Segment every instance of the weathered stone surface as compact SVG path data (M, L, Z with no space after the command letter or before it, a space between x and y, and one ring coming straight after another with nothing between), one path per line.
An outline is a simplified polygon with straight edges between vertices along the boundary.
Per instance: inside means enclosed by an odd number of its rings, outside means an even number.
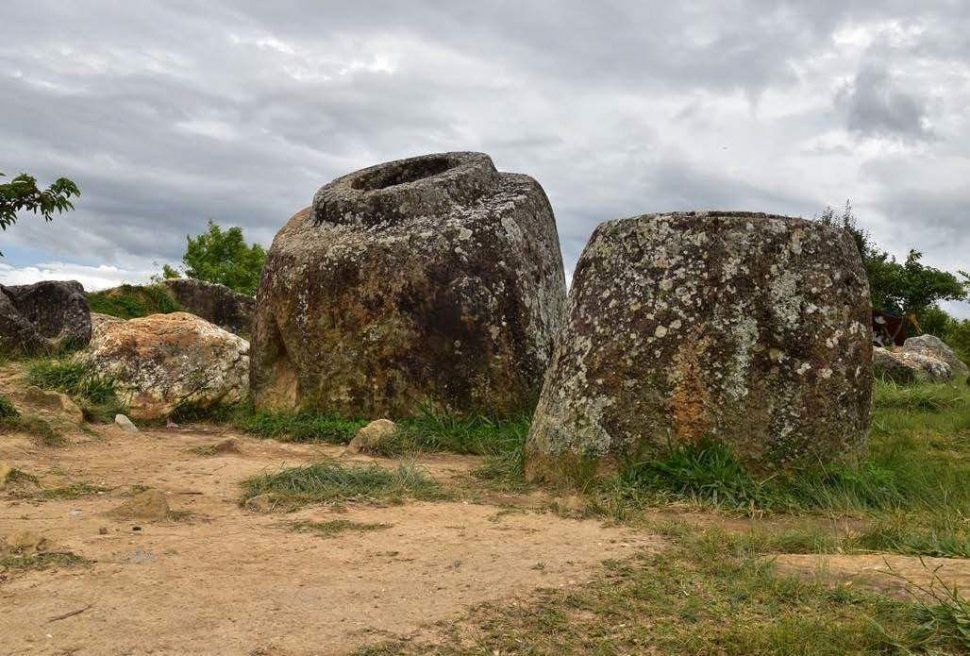
M965 381L970 375L970 369L947 344L937 337L927 334L922 336L907 338L901 350L906 353L920 354L931 357L944 362L950 367L952 380Z
M114 423L124 431L130 433L138 433L139 430L135 424L124 414L116 414L114 421Z
M83 347L91 340L91 325L90 314L81 284L75 281L43 281L31 285L13 286L0 286L0 353L56 353L68 347Z
M758 470L831 460L859 452L865 445L870 415L872 381L870 311L866 273L851 237L841 230L815 222L760 214L712 212L644 216L600 224L578 262L570 297L568 318L550 366L527 444L527 475L531 480L568 481L587 475L606 474L661 448L715 441L724 444L743 462Z
M255 298L237 292L223 285L189 278L167 280L163 282L177 302L187 311L236 334L249 334L255 306Z
M873 353L873 370L876 378L900 384L906 384L920 382L933 382L940 383L961 380L960 375L955 375L953 369L949 363L926 352L909 351L905 346L898 349L887 349L875 347Z
M117 382L119 396L128 402L131 416L137 419L153 419L166 417L179 405L190 405L202 408L239 402L246 397L249 365L249 345L247 341L200 318L184 312L158 314L121 322L102 324L97 339L92 341L87 357L97 373L110 376Z
M92 340L97 339L102 333L102 327L108 324L113 324L123 322L126 320L125 319L101 313L91 312L92 334Z
M312 210L298 212L277 235L269 252L260 287L253 329L252 392L257 409L318 409L350 416L409 417L429 403L454 413L486 411L502 415L527 411L535 401L565 307L565 282L553 213L543 190L531 177L497 172L486 154L448 153L382 164L338 179L317 191Z
M50 390L45 390L35 386L31 385L21 388L16 388L9 391L7 395L21 414L39 416L43 418L64 421L75 424L80 424L84 421L83 411L70 397L65 394Z
M371 422L357 431L354 437L348 445L348 450L354 453L373 453L378 451L383 443L392 438L398 433L398 427L393 421L386 419L379 419Z

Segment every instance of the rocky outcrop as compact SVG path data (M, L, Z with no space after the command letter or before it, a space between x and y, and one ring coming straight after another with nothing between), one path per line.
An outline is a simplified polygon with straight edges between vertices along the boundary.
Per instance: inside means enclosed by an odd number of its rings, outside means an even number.
M181 405L205 408L220 404L236 403L246 398L249 366L249 345L247 341L200 318L184 312L158 314L126 321L101 323L97 338L92 341L87 357L97 374L109 376L115 381L119 397L128 402L131 417L142 420L164 418Z
M951 380L966 381L970 373L970 369L944 341L932 335L927 334L921 336L908 338L901 349L905 353L909 353L923 355L946 363L950 370Z
M942 340L930 335L925 335L907 339L902 347L893 349L875 348L873 356L873 368L876 378L900 384L923 382L939 383L968 381L968 368Z
M386 163L338 179L317 191L312 210L299 211L274 238L259 290L253 330L252 394L258 409L314 409L351 416L400 418L413 415L429 404L454 413L488 412L501 415L524 412L534 404L564 312L565 285L560 251L552 210L540 185L528 176L497 172L488 155L474 153L448 153Z
M13 286L0 286L0 353L54 354L70 348L82 348L91 340L91 324L89 308L81 284L75 281L43 281L31 285Z
M828 461L857 454L865 445L870 416L872 380L870 310L866 273L852 238L842 230L815 222L760 214L712 212L644 216L601 224L595 231L576 268L567 322L554 354L526 446L526 473L531 480L566 481L611 472L667 447L719 442L753 469L766 470Z
M249 334L255 306L255 298L237 292L221 284L211 283L191 278L182 278L162 281L178 304L187 311L236 334Z

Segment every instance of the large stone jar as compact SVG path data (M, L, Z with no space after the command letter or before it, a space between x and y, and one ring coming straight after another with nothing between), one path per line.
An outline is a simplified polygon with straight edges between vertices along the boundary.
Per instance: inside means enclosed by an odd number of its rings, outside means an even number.
M751 213L711 212L643 216L600 224L586 247L576 269L567 320L549 369L526 447L527 478L561 483L608 474L672 448L720 443L754 470L767 471L854 457L865 447L871 411L872 355L868 283L862 260L850 235L840 229L812 221Z
M540 185L529 176L497 172L489 156L477 153L446 153L385 163L339 178L317 191L312 208L296 213L274 239L260 285L252 337L251 392L257 409L307 409L360 417L408 417L430 407L457 414L486 413L501 416L527 412L535 403L565 309L565 282L553 211Z

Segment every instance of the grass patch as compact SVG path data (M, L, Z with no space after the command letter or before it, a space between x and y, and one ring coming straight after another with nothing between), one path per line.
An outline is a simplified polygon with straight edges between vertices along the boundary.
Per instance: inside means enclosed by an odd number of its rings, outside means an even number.
M67 567L72 567L90 564L89 560L71 552L43 552L34 554L12 554L0 557L0 571L16 571L43 570Z
M359 501L380 501L399 503L408 498L423 500L435 500L445 498L446 494L435 481L412 465L402 464L395 470L384 469L376 465L354 466L345 467L334 461L325 462L299 467L282 469L278 472L249 478L243 482L244 491L243 502L258 495L267 494L284 503L297 504L354 500Z
M868 457L857 465L833 465L804 472L760 478L739 465L726 447L716 444L674 448L631 466L619 477L596 486L591 492L600 511L615 515L639 507L674 501L683 501L740 512L767 511L781 512L830 511L887 515L904 511L931 516L969 517L970 509L970 388L944 385L900 387L889 384L876 385L876 407Z
M126 319L137 318L159 313L170 313L183 309L163 285L148 285L140 286L125 284L115 288L86 294L89 307L92 312L104 314Z
M352 439L358 429L366 425L367 421L357 420L348 420L333 416L308 412L292 413L276 413L264 412L254 413L240 412L234 423L238 429L261 438L273 438L281 441L304 442L324 442L338 444L346 444Z
M527 654L531 655L636 654L800 655L837 656L848 654L965 653L953 618L960 617L959 612L950 613L932 599L925 606L852 589L778 575L774 565L749 544L729 541L718 529L700 532L689 528L666 550L655 555L642 555L627 561L605 563L605 570L583 587L538 590L526 604L492 603L475 608L463 622L440 625L443 635L430 642L404 641L366 647L356 652L359 656L422 654ZM927 617L939 618L934 631L926 630Z
M20 414L11 401L6 396L0 395L0 421L18 418Z
M341 519L319 522L304 521L291 523L287 526L291 531L301 533L310 533L327 538L332 538L344 533L353 532L362 533L388 529L393 525L385 523L364 523Z
M85 483L76 483L70 485L57 488L53 488L44 490L39 494L40 498L47 500L72 500L94 495L103 494L110 491L112 489Z
M425 410L418 418L399 421L399 429L396 436L382 444L381 455L398 456L422 451L433 452L445 451L459 454L497 456L520 450L529 429L529 421L526 417L503 420L481 416L461 417L433 413Z
M69 358L67 359L43 359L33 362L28 368L26 378L28 384L42 388L62 392L72 397L80 405L86 420L101 423L110 423L116 414L127 412L127 407L118 398L114 381L108 377L99 375L93 372L90 365L79 359Z

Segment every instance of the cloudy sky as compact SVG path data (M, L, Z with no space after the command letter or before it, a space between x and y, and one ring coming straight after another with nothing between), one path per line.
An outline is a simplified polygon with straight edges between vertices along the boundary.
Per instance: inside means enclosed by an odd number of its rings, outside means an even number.
M478 150L490 153L500 169L531 174L543 184L556 212L568 271L597 222L652 211L713 208L754 210L808 216L851 199L857 215L882 246L898 255L917 247L932 265L970 270L970 3L965 0L825 0L778 2L763 0L558 0L329 0L3 0L0 36L0 172L31 171L44 182L65 174L83 188L76 211L48 225L28 216L0 237L0 282L28 282L45 277L72 277L92 288L145 279L163 263L179 261L187 234L201 232L207 219L244 228L248 237L267 245L288 216L308 204L316 188L341 174L385 160L437 151ZM970 305L952 309L970 317Z

